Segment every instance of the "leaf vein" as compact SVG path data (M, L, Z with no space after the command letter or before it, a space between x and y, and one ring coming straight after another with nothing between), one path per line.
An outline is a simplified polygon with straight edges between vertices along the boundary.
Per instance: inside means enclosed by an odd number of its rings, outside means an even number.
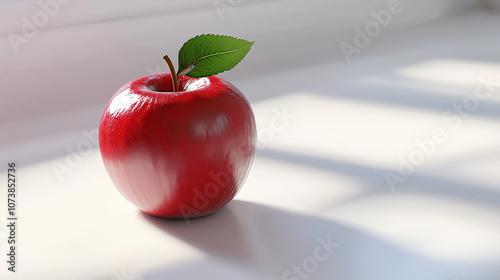
M240 48L227 51L214 53L215 54L211 54L201 57L200 57L197 59L187 67L184 69L188 69L194 65L195 65L202 59L210 57L215 57L219 55L223 55L225 54L237 52L242 49L244 49L247 45L241 47ZM220 61L224 62L223 60Z

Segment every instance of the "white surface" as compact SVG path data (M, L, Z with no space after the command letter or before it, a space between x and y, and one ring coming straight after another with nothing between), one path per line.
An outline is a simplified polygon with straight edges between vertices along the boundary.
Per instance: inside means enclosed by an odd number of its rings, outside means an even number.
M281 279L286 271L314 257L321 240L330 240L340 245L308 275L309 279L386 280L498 280L500 275L500 89L497 83L490 97L479 102L479 107L458 125L445 121L443 114L473 95L481 77L491 77L500 82L500 61L498 27L500 19L496 14L472 13L384 38L384 45L374 43L366 51L377 53L384 47L394 53L356 59L352 64L340 62L294 69L231 81L251 96L261 138L257 156L245 186L232 203L217 214L190 222L162 220L143 215L121 197L107 177L97 149L77 155L66 152L93 140L71 127L72 120L95 119L103 108L97 106L71 113L42 118L33 124L24 124L27 130L47 125L48 133L28 141L11 141L2 147L2 162L12 159L19 159L19 272L13 275L0 266L1 279L269 279ZM400 157L407 158L418 148L415 142L430 136L434 129L442 129L448 136L404 182L391 189L384 178L385 171L397 172ZM293 115L282 129L272 128L271 120L284 110ZM53 167L54 162L63 163L73 160L72 172L63 174L60 182ZM425 43L401 48L397 44L422 38L426 33ZM68 127L67 133L59 132L47 122ZM45 149L59 151L58 158L39 152ZM0 239L0 253L4 256L6 241ZM6 131L23 135L11 126ZM5 199L0 199L0 209L5 209ZM5 168L0 178L6 181Z

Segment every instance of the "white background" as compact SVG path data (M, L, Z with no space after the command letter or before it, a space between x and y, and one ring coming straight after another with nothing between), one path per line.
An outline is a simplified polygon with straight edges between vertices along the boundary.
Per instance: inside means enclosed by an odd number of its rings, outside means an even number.
M331 240L339 246L307 274L308 279L376 279L497 280L500 276L500 92L499 13L475 1L400 1L403 8L348 64L339 46L343 42L354 44L355 27L364 28L373 18L370 12L386 9L389 1L232 1L233 8L219 15L212 1L104 1L69 1L16 52L8 37L22 32L23 16L30 20L42 7L35 1L8 1L0 5L0 117L0 161L4 187L8 160L18 161L18 273L7 272L7 264L0 265L1 279L279 279L294 266L308 265L320 240ZM176 62L176 53L184 41L200 33L228 34L256 42L248 56L236 69L220 75L237 86L248 97L255 112L260 139L256 158L246 184L235 200L217 214L187 224L144 216L120 196L104 170L94 136L101 113L110 97L124 83L152 72L168 71L161 58L167 52ZM397 175L402 161L409 161L413 169L403 181L391 187L384 177L387 171ZM411 164L435 129L445 135L418 164ZM494 81L488 98L477 99L476 90L483 79ZM280 129L273 128L271 121L284 111L291 115ZM6 226L0 227L0 254L6 258ZM0 212L6 210L6 188L0 188ZM57 173L59 163L70 167L71 172ZM461 104L465 114L446 113Z

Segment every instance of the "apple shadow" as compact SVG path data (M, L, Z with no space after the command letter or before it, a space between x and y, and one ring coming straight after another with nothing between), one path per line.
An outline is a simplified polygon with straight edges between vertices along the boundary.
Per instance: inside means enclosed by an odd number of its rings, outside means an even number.
M145 219L162 231L201 250L205 255L204 260L173 267L161 267L144 273L141 279L199 279L217 271L218 279L301 279L298 274L283 275L287 270L292 271L294 265L298 266L306 279L332 279L367 280L374 279L400 280L443 279L452 278L456 275L485 275L490 272L483 264L478 272L477 264L460 264L431 259L417 254L381 238L335 221L283 210L249 202L235 200L219 212L209 216L191 220L187 223L182 220L171 220L158 218L145 214L141 214ZM322 260L318 259L315 250L319 250Z

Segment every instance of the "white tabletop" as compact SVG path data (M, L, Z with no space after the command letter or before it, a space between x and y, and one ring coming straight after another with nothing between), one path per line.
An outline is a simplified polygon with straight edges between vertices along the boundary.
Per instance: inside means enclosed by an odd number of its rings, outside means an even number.
M7 272L5 261L0 267L0 279L144 279L257 279L430 280L498 280L500 276L500 39L497 29L500 19L497 15L480 15L476 13L412 30L386 42L410 41L420 32L455 30L459 35L430 38L427 43L381 55L356 59L353 63L334 62L264 74L231 81L251 98L259 133L259 147L249 176L242 190L231 203L216 214L188 222L159 219L141 213L119 194L106 174L94 138L96 126L83 131L52 135L22 144L10 143L10 160L23 151L39 150L57 143L66 149L56 157L39 157L18 162L18 273ZM98 118L102 105L37 120L42 124L66 118ZM5 256L7 229L1 226L0 253ZM483 28L475 32L459 33L460 29L472 22ZM6 190L2 188L0 210L6 209ZM57 171L60 163L71 170L63 174ZM271 121L278 116L280 127L271 125ZM7 180L5 167L1 173L2 183ZM93 149L71 153L86 145ZM382 47L374 43L373 52Z

